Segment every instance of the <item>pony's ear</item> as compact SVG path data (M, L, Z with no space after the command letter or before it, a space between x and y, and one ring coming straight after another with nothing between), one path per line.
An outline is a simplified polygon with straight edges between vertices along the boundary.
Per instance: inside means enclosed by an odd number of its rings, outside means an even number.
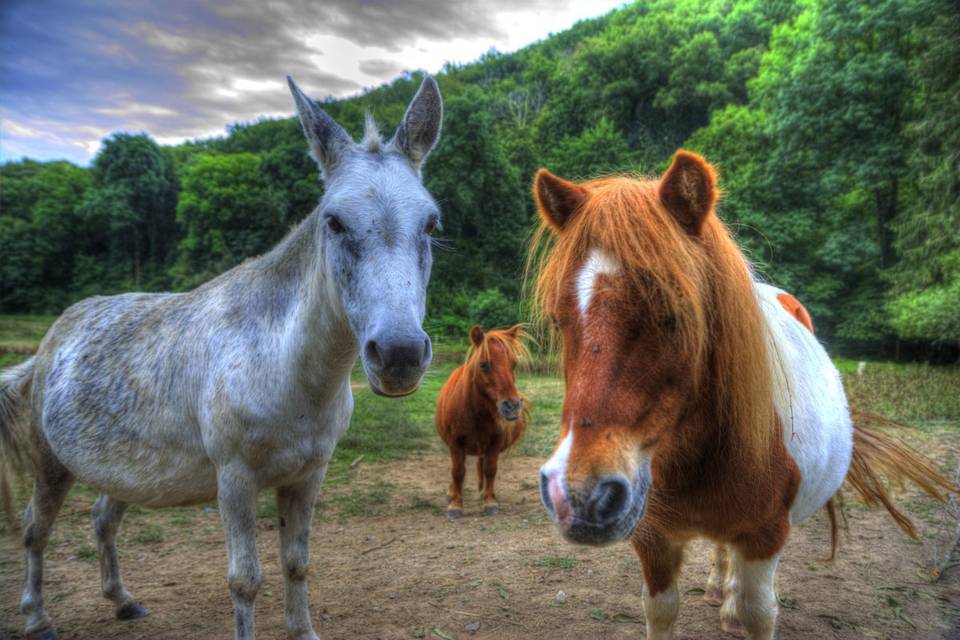
M691 235L699 234L704 220L714 207L718 196L715 173L711 165L699 155L680 149L675 155L673 161L661 180L659 188L660 199L684 230Z
M484 334L482 329L479 325L475 325L471 327L469 334L471 341L476 347L479 347L483 344Z
M534 179L534 195L539 213L543 220L559 232L575 216L589 195L587 188L556 176L543 167L537 173Z
M298 115L313 156L324 176L328 175L332 171L348 148L354 143L349 134L335 121L302 92L290 76L287 76L288 83L296 104Z
M523 325L518 323L504 331L508 335L515 340L519 336L523 328Z
M423 162L439 140L443 113L442 99L436 79L426 75L423 80L421 86L409 105L401 123L394 135L392 143L410 162L418 170Z

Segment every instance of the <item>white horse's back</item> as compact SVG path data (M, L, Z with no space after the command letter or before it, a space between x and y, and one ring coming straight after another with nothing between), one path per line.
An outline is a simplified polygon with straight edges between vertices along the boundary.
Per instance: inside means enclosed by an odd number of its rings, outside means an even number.
M800 468L801 482L791 512L791 522L797 523L814 514L833 496L844 482L850 463L853 445L852 426L846 398L839 373L815 336L783 307L777 296L785 292L769 285L756 283L757 295L761 310L768 324L778 409L786 446Z

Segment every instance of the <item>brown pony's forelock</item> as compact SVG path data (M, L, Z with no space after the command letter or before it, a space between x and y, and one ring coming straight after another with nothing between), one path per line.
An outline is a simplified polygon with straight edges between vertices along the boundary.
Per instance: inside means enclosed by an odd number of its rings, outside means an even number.
M513 336L508 329L495 329L484 332L484 341L479 347L471 342L464 361L464 367L471 376L475 375L481 361L489 359L489 350L491 342L498 342L521 363L527 362L530 358L529 348L526 343L531 337L521 325Z
M685 232L659 199L659 180L627 176L612 176L581 183L591 194L559 233L543 220L532 236L525 277L532 302L531 315L537 327L548 330L554 348L558 343L545 315L556 307L576 270L583 264L592 249L600 249L618 261L619 273L646 313L672 318L670 343L677 357L689 362L693 388L700 398L713 402L715 415L721 428L737 429L740 453L753 457L765 455L774 426L774 394L765 336L767 330L755 297L750 267L725 226L712 211L696 237Z

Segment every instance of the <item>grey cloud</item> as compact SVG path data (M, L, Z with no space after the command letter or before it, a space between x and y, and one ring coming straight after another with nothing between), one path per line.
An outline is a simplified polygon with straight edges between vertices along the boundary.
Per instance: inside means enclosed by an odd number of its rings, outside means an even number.
M396 61L381 59L369 59L359 61L359 68L361 72L374 77L383 78L388 78L396 75L404 70L403 66Z

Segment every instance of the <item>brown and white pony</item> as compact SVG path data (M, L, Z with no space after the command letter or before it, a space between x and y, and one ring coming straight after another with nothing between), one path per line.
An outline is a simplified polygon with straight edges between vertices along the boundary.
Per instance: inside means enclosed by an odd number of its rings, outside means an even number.
M679 604L677 581L686 542L704 536L730 549L720 618L724 629L756 638L773 638L777 609L773 583L779 557L793 526L826 505L848 477L856 489L890 504L874 470L920 478L928 490L957 488L892 438L856 438L840 377L820 343L778 300L779 289L755 282L747 262L714 210L717 194L715 172L700 156L680 150L661 179L606 177L576 185L541 169L533 187L542 221L532 255L537 306L561 335L565 393L559 445L541 470L541 498L563 535L573 542L600 545L629 538L642 561L645 585L643 599L648 639L671 638Z
M477 456L478 490L483 492L483 511L490 516L499 510L494 486L500 454L516 444L523 434L531 407L525 396L517 390L514 374L518 363L528 357L523 326L518 324L506 329L495 329L485 332L476 324L470 330L470 349L463 364L456 368L440 389L434 420L441 438L450 450L450 487L447 493L447 517L458 518L463 515L463 480L466 473L467 455Z

